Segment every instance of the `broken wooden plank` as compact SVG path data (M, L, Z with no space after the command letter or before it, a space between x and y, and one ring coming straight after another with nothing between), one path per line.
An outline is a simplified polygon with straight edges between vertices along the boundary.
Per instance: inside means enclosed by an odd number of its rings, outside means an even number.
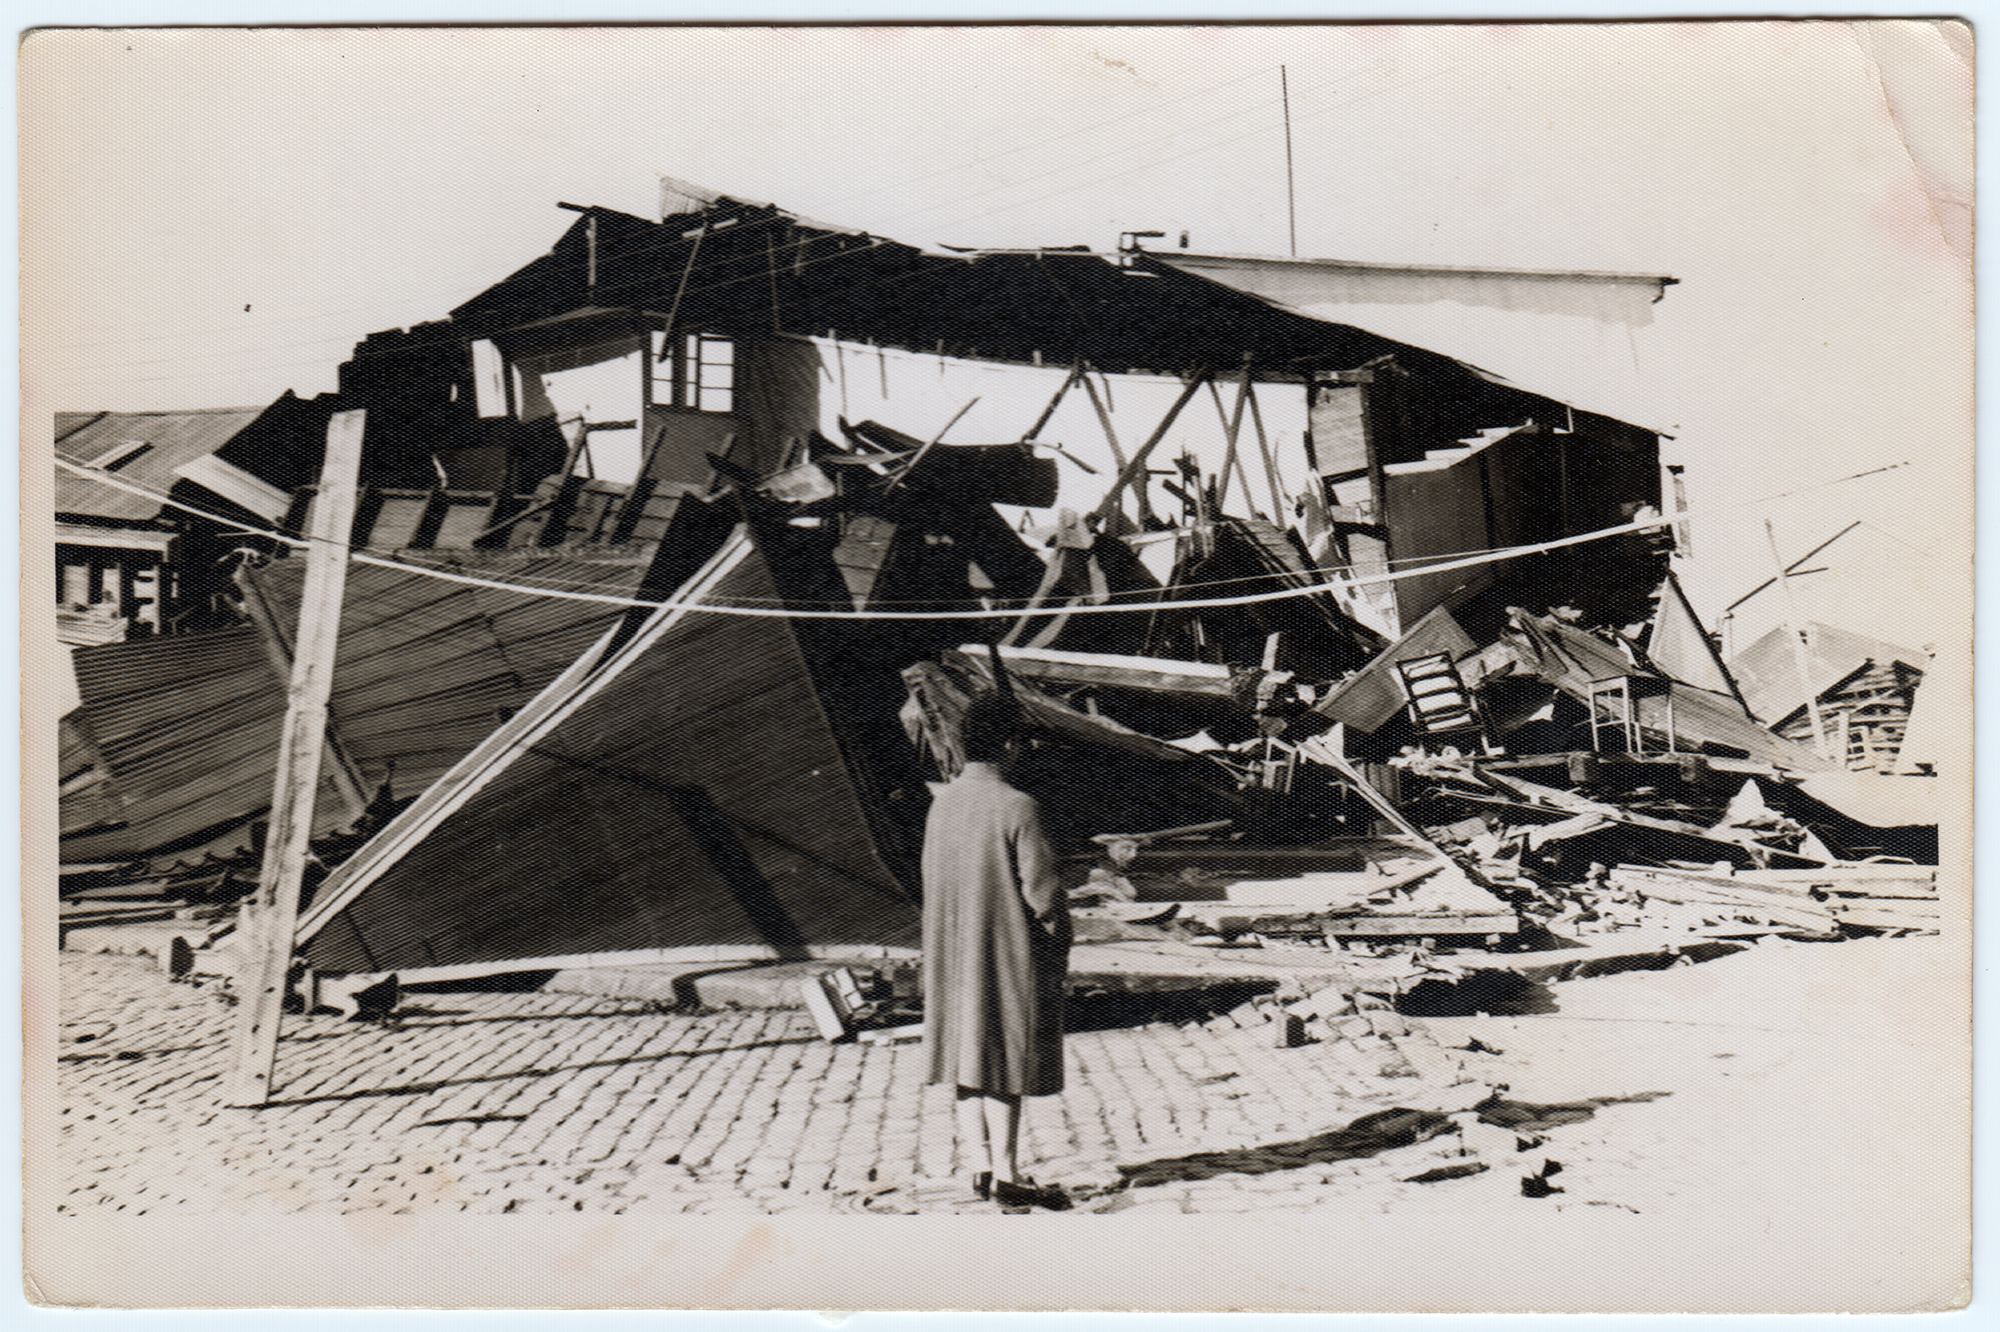
M1774 884L1801 884L1836 893L1859 892L1874 896L1924 898L1938 897L1937 868L1907 865L1871 865L1831 866L1810 869L1773 869L1739 872L1743 877Z
M1400 890L1445 868L1445 861L1429 860L1386 872L1365 871L1357 872L1332 871L1303 873L1295 876L1241 880L1224 886L1227 901L1233 904L1283 904L1303 907L1347 905L1360 899Z
M1322 921L1324 933L1332 938L1396 936L1412 937L1458 935L1511 934L1519 931L1519 919L1510 909L1475 912L1344 915L1330 915Z
M1738 875L1716 871L1702 871L1621 865L1613 870L1613 883L1649 893L1649 885L1657 881L1708 885L1724 896L1754 901L1773 900L1786 904L1799 905L1814 901L1810 883L1763 882L1751 872Z
M832 1042L845 1041L850 1035L847 1021L824 983L824 976L814 975L803 978L799 983L799 991L804 1005L822 1039Z
M1826 863L1826 859L1801 849L1791 850L1771 845L1744 831L1728 828L1705 828L1698 825L1636 813L1623 808L1498 772L1483 771L1476 774L1479 779L1533 805L1576 814L1591 813L1628 826L1670 833L1735 847L1759 859L1775 855L1803 861Z
M1237 673L1226 666L1153 657L1080 653L1001 645L999 651L1010 674L1040 682L1061 685L1095 685L1189 698L1235 700L1241 696L1236 685ZM948 664L961 665L960 659L985 655L988 647L967 645L945 655ZM1285 686L1294 678L1289 671L1268 672L1259 682Z
M1943 924L1941 915L1906 909L1905 904L1892 904L1884 902L1842 903L1832 909L1841 924L1880 929L1908 929L1938 932Z
M1097 529L1101 531L1112 513L1116 511L1124 491L1142 476L1146 460L1155 447L1164 439L1183 408L1213 373L1212 367L1204 366L1184 381L1183 388L1151 435L1120 471L1092 516ZM1142 520L1150 516L1150 507L1145 486L1141 484L1137 491ZM1252 398L1252 411L1256 407Z
M1408 820L1390 800L1368 782L1352 765L1340 748L1344 738L1344 726L1337 722L1332 740L1325 736L1314 737L1301 743L1297 750L1301 756L1334 768L1358 794L1391 824L1404 834L1430 850L1441 859L1449 859L1443 849Z
M1650 898L1713 909L1713 914L1748 913L1763 920L1774 921L1820 932L1831 930L1837 922L1831 910L1807 896L1788 897L1768 889L1759 890L1749 885L1733 885L1719 877L1701 878L1664 871L1648 871L1641 875L1627 874L1623 868L1612 873L1612 882Z

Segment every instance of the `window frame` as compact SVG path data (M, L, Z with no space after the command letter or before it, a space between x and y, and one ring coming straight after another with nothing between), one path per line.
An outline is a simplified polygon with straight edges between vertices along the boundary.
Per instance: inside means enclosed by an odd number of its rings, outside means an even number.
M736 403L735 376L737 341L733 336L701 331L673 333L655 328L647 340L646 405L717 415L734 415ZM671 356L666 355L667 339L672 337Z

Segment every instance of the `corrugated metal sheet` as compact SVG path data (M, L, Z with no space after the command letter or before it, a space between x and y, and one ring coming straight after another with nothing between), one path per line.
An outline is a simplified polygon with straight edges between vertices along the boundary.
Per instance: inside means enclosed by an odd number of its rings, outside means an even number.
M661 617L603 670L558 681L460 771L389 825L371 846L401 844L401 852L365 870L370 847L323 886L321 913L305 918L306 954L319 969L372 971L692 945L763 946L782 956L810 945L913 943L917 909L873 847L867 814L790 622L695 614ZM740 539L718 561L717 599L763 599L778 593L762 556ZM441 794L462 782L466 796L455 809Z
M262 413L262 408L227 408L194 411L147 413L57 413L55 419L55 449L57 456L88 464L129 443L149 445L116 469L117 476L159 493L169 490L179 481L174 469L192 460L214 453ZM55 468L54 511L98 519L147 520L158 516L163 506L155 499L102 484L59 466Z
M448 583L416 573L357 564L351 569L335 674L332 731L371 792L386 780L403 797L421 790L530 699L595 640L621 608ZM75 657L83 713L118 794L128 826L64 847L71 859L131 857L200 844L200 854L227 857L251 846L250 823L269 808L286 688L257 629L247 626L205 634L159 637L78 650ZM468 561L505 579L581 584L624 593L637 585L644 567L636 554L612 561L510 556ZM303 560L281 560L245 575L269 595L288 639L296 622ZM313 820L316 837L346 824L355 814L329 781L323 784ZM64 809L64 826L86 827L81 803Z
M72 714L58 720L58 776L63 788L59 804L59 834L66 838L83 831L124 822L124 803L117 795L97 748L80 716Z
M202 634L158 637L77 650L74 654L83 713L125 806L129 828L120 840L128 854L138 854L184 843L225 825L239 825L270 804L275 756L286 695L253 628L242 627ZM329 786L323 786L319 805L326 827L338 822L347 812Z
M418 794L562 672L624 612L620 607L448 582L412 571L357 564L350 569L330 710L332 731L371 790L388 780L399 798ZM455 552L448 566L506 582L630 593L646 569L637 551L599 560L521 552ZM304 572L303 560L286 559L248 570L244 579L269 602L279 626L296 624Z

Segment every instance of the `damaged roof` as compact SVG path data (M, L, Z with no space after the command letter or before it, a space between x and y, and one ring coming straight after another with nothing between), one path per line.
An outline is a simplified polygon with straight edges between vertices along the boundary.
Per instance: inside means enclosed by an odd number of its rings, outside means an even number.
M349 570L329 719L331 733L370 791L386 781L398 797L419 794L582 654L624 610L614 605L475 586L370 564L356 564ZM631 594L646 568L637 558L592 560L531 553L459 551L434 562L448 568L530 586L551 586L617 594ZM305 574L305 560L288 559L245 570L243 581L274 627L297 624Z
M286 691L252 627L244 626L211 632L157 637L76 649L74 654L83 715L117 795L122 799L127 827L91 840L88 849L65 847L67 859L133 858L154 850L186 846L226 828L242 830L241 846L252 843L247 818L270 805L276 750L286 705ZM337 816L344 806L328 779L316 807Z
M1486 379L1547 397L1569 406L1666 433L1662 407L1644 383L1629 332L1652 323L1652 308L1677 280L1665 275L1463 268L1167 251L1147 256L1158 263L1265 299L1276 307L1330 322L1353 322L1377 333L1456 358Z
M1247 354L1265 375L1352 368L1386 355L1466 381L1465 391L1505 397L1521 391L1435 352L1352 325L1286 308L1260 295L1177 267L1149 251L1106 256L1083 247L941 253L870 235L812 224L778 208L719 197L704 212L675 214L658 223L606 208L587 207L547 253L450 312L461 333L531 343L552 326L581 318L634 312L687 326L825 336L922 352L1014 363L1088 363L1103 372L1183 372L1199 365L1238 365ZM356 360L396 346L386 335L380 345L357 348Z
M791 619L691 614L684 606L654 612L630 638L605 637L328 878L299 920L299 937L315 966L328 970L403 970L690 946L760 948L794 959L821 945L913 945L919 929L916 904L878 853L863 806L873 797L845 763L838 711L823 705ZM684 600L767 601L780 593L766 560L740 529L678 595Z
M181 469L218 451L261 414L264 408L222 408L168 412L114 413L56 413L54 447L58 458L109 470L147 490L165 493L182 479ZM160 500L104 484L60 466L55 469L54 508L57 514L113 522L144 522L157 518L164 507Z
M1792 638L1798 631L1782 626L1767 632L1737 656L1731 666L1751 710L1768 724L1777 725L1807 705L1807 691L1801 684ZM1814 622L1805 628L1813 697L1821 696L1873 661L1883 665L1899 662L1923 671L1929 654L1901 647L1848 630Z
M94 739L122 825L64 845L65 859L228 858L254 846L254 823L270 806L287 689L272 648L296 625L305 561L289 559L244 571L242 578L254 613L268 624L78 649L75 656L82 705L72 722L76 736ZM315 814L315 836L341 828L359 812L333 777L338 765L350 783L347 795L365 800L386 783L400 797L420 792L577 658L625 611L620 606L467 585L369 564L351 567L329 720L332 748ZM523 552L456 552L450 563L533 583L630 594L646 572L644 561L570 558Z

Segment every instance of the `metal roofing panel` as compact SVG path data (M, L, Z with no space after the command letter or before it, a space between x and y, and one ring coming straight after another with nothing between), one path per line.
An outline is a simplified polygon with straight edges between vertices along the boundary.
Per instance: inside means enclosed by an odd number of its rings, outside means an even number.
M687 945L762 945L783 956L809 945L914 942L917 909L875 852L862 802L790 622L669 611L601 669L564 676L323 885L324 905L301 925L308 955L324 970L380 970ZM761 556L740 539L714 567L720 599L769 598L777 591Z
M192 411L141 413L57 413L55 419L55 449L57 456L85 464L123 452L128 455L115 474L140 486L163 493L175 486L180 466L214 453L262 413L262 408L225 408ZM57 465L55 469L55 511L100 519L143 520L156 518L163 507L158 500L106 485ZM143 451L132 450L131 445L147 445Z
M1652 307L1674 279L1655 275L1482 270L1364 264L1334 260L1199 254L1175 251L1145 256L1165 266L1257 297L1277 307L1330 323L1353 327L1456 359L1492 381L1661 433L1671 433L1660 393L1646 383L1631 333L1652 322Z
M59 835L66 836L124 821L124 802L115 791L96 745L78 713L58 719L58 777L63 786L59 801Z
M329 712L334 734L371 789L388 780L399 797L418 794L564 670L625 612L620 606L445 581L417 570L355 564L350 573ZM550 556L540 552L430 552L438 564L528 588L551 586L630 592L643 576L645 564L636 551L615 559ZM280 626L296 622L304 561L286 558L244 572L268 600Z
M122 851L135 855L182 843L224 825L240 825L269 806L275 773L275 751L285 708L285 692L254 629L241 627L193 635L155 637L77 650L75 654L83 714L125 807L129 827L116 840ZM340 825L350 814L328 781L316 806L316 830Z

